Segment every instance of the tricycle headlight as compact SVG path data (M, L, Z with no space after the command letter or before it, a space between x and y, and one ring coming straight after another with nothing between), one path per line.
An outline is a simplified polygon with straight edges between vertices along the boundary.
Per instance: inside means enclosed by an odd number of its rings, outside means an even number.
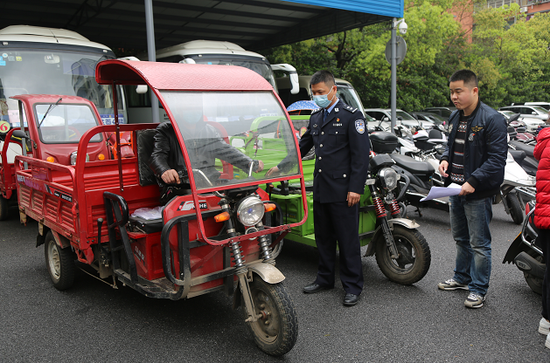
M383 187L389 190L392 190L396 188L399 177L399 176L395 170L387 167L382 169L378 172Z
M253 196L249 196L242 201L239 205L237 211L237 216L239 220L243 225L247 226L251 226L255 225L260 222L264 215L265 211L264 205L262 201L257 197Z

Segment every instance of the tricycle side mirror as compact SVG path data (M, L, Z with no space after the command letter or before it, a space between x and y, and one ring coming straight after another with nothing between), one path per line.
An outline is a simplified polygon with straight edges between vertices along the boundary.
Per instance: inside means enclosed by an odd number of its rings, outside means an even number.
M28 137L26 133L24 131L20 130L15 130L14 132L13 130L12 137L13 137L21 139L26 138Z

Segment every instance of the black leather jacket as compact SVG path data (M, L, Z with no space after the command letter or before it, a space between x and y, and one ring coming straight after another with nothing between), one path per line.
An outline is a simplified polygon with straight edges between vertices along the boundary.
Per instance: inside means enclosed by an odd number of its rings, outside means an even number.
M191 138L186 138L186 146L193 168L201 169L212 182L218 180L220 175L215 168L215 159L218 158L238 167L244 171L248 171L253 160L238 150L226 143L214 127L204 122L199 122L193 132L195 137ZM173 169L186 175L186 169L183 155L172 125L169 121L160 124L154 137L154 149L151 155L150 162L150 166L159 180L162 174L169 169ZM256 161L254 169L258 166Z

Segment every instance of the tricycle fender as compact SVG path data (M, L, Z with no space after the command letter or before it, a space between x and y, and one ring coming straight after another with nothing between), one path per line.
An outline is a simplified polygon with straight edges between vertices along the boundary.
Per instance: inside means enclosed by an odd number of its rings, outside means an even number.
M394 218L392 219L388 219L388 223L389 227L393 230L393 224L400 225L410 230L416 229L421 226L414 221L406 218ZM375 251L376 244L379 240L383 244L384 239L380 237L383 232L380 224L375 231L370 243L369 242L365 256L370 256L374 255Z
M252 263L247 266L250 272L256 273L262 280L270 284L276 284L281 282L286 278L276 267L271 264L267 263L263 263L260 261L257 263Z

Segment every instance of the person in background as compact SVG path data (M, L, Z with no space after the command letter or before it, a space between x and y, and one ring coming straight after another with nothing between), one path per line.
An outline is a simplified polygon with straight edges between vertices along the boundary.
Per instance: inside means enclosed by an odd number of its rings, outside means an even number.
M545 347L550 348L550 275L550 245L550 143L550 128L543 128L537 136L537 143L534 150L534 156L539 162L536 177L536 202L534 222L539 231L538 236L543 252L544 262L547 266L543 281L542 290L542 316L539 323L539 333L546 335Z
M498 192L503 179L508 147L506 123L502 115L479 100L478 79L474 72L467 70L456 71L450 78L449 83L451 100L458 109L449 116L449 136L447 148L442 156L438 171L445 179L445 187L454 182L462 186L460 194L450 197L450 224L457 251L453 278L437 284L440 290L469 290L469 294L464 303L467 308L481 308L484 304L489 284L491 269L491 236L489 225L492 218L492 199Z

